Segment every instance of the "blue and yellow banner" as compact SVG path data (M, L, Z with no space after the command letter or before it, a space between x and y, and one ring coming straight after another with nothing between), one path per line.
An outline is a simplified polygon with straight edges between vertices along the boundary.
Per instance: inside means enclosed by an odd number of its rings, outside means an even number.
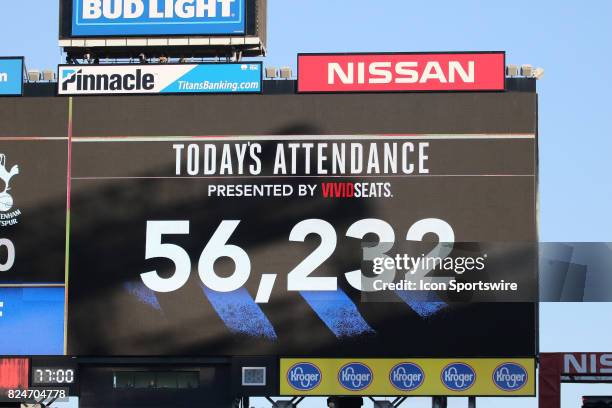
M347 395L393 396L400 395L431 396L535 396L535 360L530 358L516 359L491 358L473 359L301 359L287 358L281 360L280 395L313 395L324 396Z

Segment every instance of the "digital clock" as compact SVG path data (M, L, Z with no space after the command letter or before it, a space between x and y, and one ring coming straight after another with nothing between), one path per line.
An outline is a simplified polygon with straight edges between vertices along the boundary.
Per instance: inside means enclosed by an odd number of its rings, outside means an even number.
M40 385L42 384L47 385L74 384L76 377L76 371L74 368L66 367L33 367L32 372L32 385Z

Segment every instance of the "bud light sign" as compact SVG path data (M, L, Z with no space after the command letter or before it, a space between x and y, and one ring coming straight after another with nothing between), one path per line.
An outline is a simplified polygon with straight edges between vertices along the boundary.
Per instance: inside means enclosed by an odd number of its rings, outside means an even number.
M466 391L474 385L476 378L476 374L473 368L467 364L463 363L453 363L448 365L442 370L441 379L445 387L452 391Z
M422 369L418 365L411 363L400 363L392 368L390 372L390 382L395 388L401 391L412 391L420 387L423 383L425 375Z
M175 35L221 35L244 34L245 30L245 0L72 0L72 36L122 36Z
M338 374L338 380L341 386L350 391L358 391L363 390L369 386L372 382L373 376L372 371L366 364L354 362L344 365L340 370Z
M304 362L293 365L287 372L287 380L291 387L300 391L308 391L314 389L321 383L322 375L320 370L316 365L305 362Z
M524 367L516 363L504 363L496 368L493 374L493 382L498 388L504 391L513 392L522 389L527 383L528 376L527 371Z

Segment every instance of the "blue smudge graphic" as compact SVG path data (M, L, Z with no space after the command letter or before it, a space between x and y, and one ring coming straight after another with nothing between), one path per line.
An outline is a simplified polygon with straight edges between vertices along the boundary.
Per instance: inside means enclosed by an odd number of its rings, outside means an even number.
M441 301L421 300L419 299L425 299L432 296L432 294L421 296L416 292L406 291L396 291L397 295L406 303L418 314L423 318L427 318L432 316L448 306L446 303Z
M235 291L229 292L217 292L201 285L204 293L219 316L230 330L235 333L245 334L254 337L259 337L272 340L276 340L277 336L272 325L263 312L245 288L241 288Z
M351 300L341 289L334 291L301 291L300 293L313 310L326 325L335 335L337 338L348 337L352 337L367 334L374 334L375 332L368 324L361 315L355 305Z
M124 288L131 294L137 297L139 301L152 307L157 310L161 311L161 307L158 301L154 291L145 286L142 282L124 282Z

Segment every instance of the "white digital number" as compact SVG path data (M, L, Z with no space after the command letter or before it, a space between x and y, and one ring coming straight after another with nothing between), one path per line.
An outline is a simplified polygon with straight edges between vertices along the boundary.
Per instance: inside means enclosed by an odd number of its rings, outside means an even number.
M145 259L160 258L166 258L172 261L175 266L175 272L170 278L161 278L156 270L140 274L144 284L152 290L158 292L172 292L181 288L187 281L190 275L191 263L189 256L185 250L178 245L170 244L165 244L161 243L163 235L172 234L189 234L189 221L148 221L146 232Z
M378 238L378 243L374 246L367 246L363 248L363 261L372 261L376 258L390 258L385 254L394 247L395 235L393 228L385 221L378 219L363 219L351 225L347 231L346 235L353 238L362 239L368 234L374 233ZM377 291L374 288L374 281L381 280L387 283L391 283L395 279L396 271L394 267L384 270L381 274L375 277L366 277L360 269L346 273L345 276L349 284L356 289L362 291L370 292Z
M427 254L426 258L430 258L434 257L445 258L452 252L455 236L452 227L446 222L440 219L434 218L427 218L419 221L412 226L407 233L406 240L411 241L422 241L425 236L429 233L435 234L438 239L438 244ZM448 277L425 277L433 268L426 269L421 264L417 270L406 274L406 279L420 279L424 282L428 283L433 282L448 282L452 279Z
M241 221L231 221L222 221L204 249L199 259L198 268L200 279L207 287L218 292L230 292L241 288L247 281L250 275L251 269L251 263L247 253L240 247L233 245L228 245L227 242ZM214 270L214 264L216 260L223 257L231 258L235 265L235 269L232 275L228 277L221 277L216 274Z
M15 249L14 245L12 241L8 239L2 238L0 241L0 247L6 247L7 253L6 259L4 263L0 263L0 272L4 272L9 270L13 267L15 259Z
M240 224L240 220L223 220L213 234L201 253L198 264L198 274L203 284L209 288L218 292L230 292L242 288L249 279L251 271L251 261L246 251L238 246L227 243ZM338 282L336 277L315 277L310 275L334 254L337 244L336 230L329 222L319 219L307 219L293 226L288 239L293 242L304 242L309 235L318 235L321 240L319 246L297 265L287 276L287 290L292 291L336 291ZM162 236L167 235L189 234L189 221L147 221L145 258L167 258L175 264L175 272L171 277L163 278L155 271L140 274L145 285L156 292L170 292L180 289L188 281L191 270L191 261L187 252L178 245L162 243ZM367 234L375 234L378 238L376 245L363 247L363 260L389 259L387 252L391 250L395 242L395 234L392 226L383 220L370 218L357 221L348 228L345 236L363 240ZM438 244L426 257L446 258L452 252L455 236L452 227L442 219L428 218L417 222L407 231L406 240L413 241L422 241L427 234L432 233L438 237ZM351 286L360 291L374 291L374 281L393 282L396 275L396 268L391 266L375 277L365 277L361 269L353 270L344 275ZM224 257L231 259L235 266L233 273L227 277L221 277L215 271L215 261ZM420 265L417 270L407 272L406 279L420 278L426 281L450 280L450 278L439 278L425 277L431 270ZM276 275L270 275L264 281L267 295L258 293L259 302L267 302ZM5 245L9 250L9 259L1 267L9 269L14 259L14 248L9 240L0 240L0 245Z
M320 245L288 274L288 291L312 291L316 290L325 291L333 291L337 290L337 279L334 277L314 277L308 276L313 272L333 254L336 248L337 242L337 236L334 227L326 221L318 219L310 219L301 222L294 226L289 236L289 240L295 242L304 242L307 236L313 234L319 235L321 239Z

